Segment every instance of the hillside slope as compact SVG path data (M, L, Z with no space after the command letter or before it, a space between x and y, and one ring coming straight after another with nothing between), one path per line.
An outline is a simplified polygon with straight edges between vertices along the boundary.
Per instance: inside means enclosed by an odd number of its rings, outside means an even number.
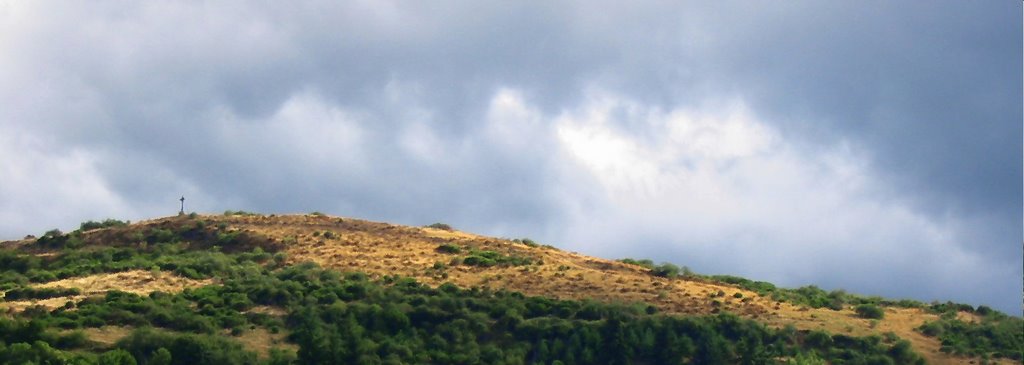
M940 351L942 345L938 339L926 336L915 329L928 322L940 321L940 316L922 308L884 307L884 318L875 320L861 318L850 305L837 310L802 306L776 300L769 296L699 276L670 278L652 275L650 268L568 252L522 240L499 239L446 229L404 226L317 214L277 216L273 215L231 214L221 215L173 217L84 231L77 237L79 246L128 245L144 240L143 232L184 232L199 221L213 231L189 231L202 241L199 236L229 237L235 245L225 246L223 250L262 249L282 251L287 264L314 262L325 268L346 272L362 272L373 278L408 277L431 286L452 283L460 287L512 291L551 298L623 303L643 302L655 307L662 313L681 315L703 315L728 312L778 328L789 326L808 331L820 330L853 336L886 336L889 332L909 341L914 349L931 364L977 363L978 359L953 356ZM35 287L78 288L78 293L39 300L9 300L1 304L13 312L35 305L58 307L70 299L77 300L115 288L143 294L153 291L171 292L208 285L217 279L196 280L140 270L50 281ZM4 243L4 247L17 249L44 257L57 252L40 246L34 238ZM263 333L261 339L247 340L258 347L261 340L283 343L282 338ZM974 314L960 313L963 320L979 320ZM1015 363L1008 359L995 359L1002 363Z

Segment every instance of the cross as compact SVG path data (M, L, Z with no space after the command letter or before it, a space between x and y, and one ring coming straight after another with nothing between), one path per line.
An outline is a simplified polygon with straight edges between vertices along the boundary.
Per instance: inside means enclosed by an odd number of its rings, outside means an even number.
M183 196L179 199L181 203L181 209L179 213L180 214L184 214L184 205L185 197Z

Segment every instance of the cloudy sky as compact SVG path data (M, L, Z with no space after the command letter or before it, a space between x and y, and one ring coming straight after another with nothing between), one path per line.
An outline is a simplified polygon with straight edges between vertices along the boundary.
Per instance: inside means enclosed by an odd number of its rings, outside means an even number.
M414 225L443 222L468 231L504 237L528 237L566 249L608 258L639 257L685 265L699 273L740 275L788 286L815 285L865 294L984 304L1020 314L1022 275L1022 8L1018 1L960 2L651 2L428 2L352 1L279 5L275 2L61 2L0 0L0 239L11 239L108 217L134 220L175 214L182 194L190 211L217 213L227 209L277 213L321 212Z

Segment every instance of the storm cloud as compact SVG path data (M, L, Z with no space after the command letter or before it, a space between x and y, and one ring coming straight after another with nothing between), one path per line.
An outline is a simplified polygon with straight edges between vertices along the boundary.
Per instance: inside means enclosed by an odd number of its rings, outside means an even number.
M0 2L0 238L16 238L53 228L72 229L81 221L111 217L135 220L176 213L178 196L185 195L188 210L213 213L231 208L276 213L315 211L416 225L442 221L469 231L507 237L528 237L564 248L609 258L648 257L685 265L698 272L737 274L789 286L812 285L867 294L985 304L1019 315L1021 302L1022 242L1021 4L1013 2L969 3L816 2L687 4L592 2L556 2L537 5L466 2L411 4L384 1L274 5L242 2L94 3Z

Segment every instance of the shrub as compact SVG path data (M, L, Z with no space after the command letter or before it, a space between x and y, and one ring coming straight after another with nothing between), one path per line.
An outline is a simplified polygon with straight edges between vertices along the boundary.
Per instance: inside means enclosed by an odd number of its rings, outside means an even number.
M170 243L178 241L179 237L176 233L168 229L155 228L150 230L145 237L145 241L149 243Z
M170 352L165 348L162 347L153 352L153 353L149 360L148 365L171 365L172 361L172 356Z
M83 347L89 343L89 340L83 332L79 330L60 335L56 338L53 344L58 348L67 349Z
M681 269L681 275L689 279L697 275L687 266L683 266Z
M474 255L470 255L463 259L462 263L466 265L475 266L488 267L493 266L497 263L493 259L482 256Z
M72 248L76 248L81 246L82 242L77 232L73 232L70 234L64 234L58 229L54 229L44 233L44 235L36 240L36 244L48 248L61 248L65 247Z
M425 227L448 231L452 231L454 230L450 225L443 223L437 222L439 223L434 223L427 226Z
M463 259L462 264L473 266L477 266L488 267L497 265L506 266L515 266L530 265L534 261L528 257L508 255L504 255L498 252L490 250L480 251L473 250L470 255Z
M125 226L129 223L114 219L107 219L101 222L91 221L87 221L80 224L79 230L84 231L95 229L111 227Z
M625 258L618 261L628 264L636 265L644 267L649 269L653 269L655 265L654 265L653 261L646 259L639 260L630 258Z
M857 306L855 310L859 317L863 318L872 319L882 319L884 316L884 311L879 307L875 305L871 304L862 304Z
M827 349L833 345L833 341L832 336L825 332L816 330L814 331L810 331L804 338L804 343L808 346L812 348L819 349Z
M680 271L679 267L673 264L669 263L664 263L661 265L657 266L652 269L652 274L656 276L669 278L673 278L677 277Z
M528 238L523 238L519 239L513 240L515 242L521 243L530 247L539 247L539 244L532 240Z
M80 290L76 288L69 288L53 287L51 288L18 288L7 291L4 298L9 301L15 300L32 299L46 299L77 295L81 294Z
M442 244L436 248L436 251L440 253L451 254L457 254L461 252L461 250L458 246L451 244Z
M98 359L98 364L111 365L134 365L138 363L135 357L128 352L122 349L114 349L101 354Z
M929 306L929 310L934 313L939 314L950 312L954 312L961 311L970 313L974 312L974 307L968 304L958 303L947 301L946 303L942 303L934 302Z

